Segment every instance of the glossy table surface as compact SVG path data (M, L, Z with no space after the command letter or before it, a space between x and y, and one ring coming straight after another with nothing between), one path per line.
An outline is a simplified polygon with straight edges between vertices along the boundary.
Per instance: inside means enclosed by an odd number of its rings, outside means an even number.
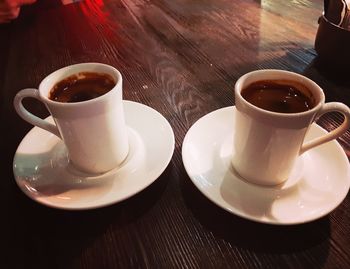
M1 177L1 268L350 268L350 201L349 196L330 214L312 222L300 225L282 226L256 223L231 214L211 202L197 189L188 176L183 165L181 152L183 139L191 126L204 115L217 109L234 105L233 89L235 81L242 75L252 70L270 68L294 71L312 79L324 89L327 101L338 101L350 105L350 78L340 74L331 66L326 66L318 59L314 46L318 18L323 12L323 2L307 0L290 1L270 0L207 0L203 1L187 0L88 0L64 5L59 1L39 1L34 5L23 8L18 19L9 24L0 25L0 61ZM159 178L146 189L134 196L119 203L99 209L84 211L67 211L49 208L34 202L22 193L15 183L12 167L13 158L18 145L32 126L18 117L13 108L13 98L19 90L28 87L37 87L42 79L56 69L79 62L100 62L112 65L123 73L124 99L141 103L156 109L168 120L175 134L175 149L171 162ZM343 120L337 113L321 117L318 124L327 130L334 129ZM40 117L48 116L47 110L38 102L29 99L25 106ZM350 130L337 140L350 158Z

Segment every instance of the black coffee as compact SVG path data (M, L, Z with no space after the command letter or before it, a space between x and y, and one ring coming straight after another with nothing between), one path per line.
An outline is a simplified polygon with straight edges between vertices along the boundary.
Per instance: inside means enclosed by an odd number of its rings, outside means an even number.
M70 76L57 83L51 90L49 95L49 99L59 102L69 103L86 101L103 95L111 90L116 84L113 78L109 75L104 73L86 72L82 72Z
M247 101L256 106L263 109L275 112L286 113L294 113L303 112L312 109L316 105L316 101L311 92L307 87L299 83L285 80L265 80L252 83L242 90L241 94Z

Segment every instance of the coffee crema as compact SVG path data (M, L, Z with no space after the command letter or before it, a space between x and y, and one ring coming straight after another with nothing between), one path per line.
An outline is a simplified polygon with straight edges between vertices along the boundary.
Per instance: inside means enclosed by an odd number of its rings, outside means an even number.
M115 80L109 74L93 72L81 72L70 76L62 80L54 85L49 94L49 99L59 102L68 103L81 102L93 99L105 94L115 87L116 83Z
M260 108L274 112L283 113L297 113L306 111L312 109L316 105L316 101L311 92L307 87L300 83L286 80L262 80L253 83L242 89L241 93L242 97L250 103Z

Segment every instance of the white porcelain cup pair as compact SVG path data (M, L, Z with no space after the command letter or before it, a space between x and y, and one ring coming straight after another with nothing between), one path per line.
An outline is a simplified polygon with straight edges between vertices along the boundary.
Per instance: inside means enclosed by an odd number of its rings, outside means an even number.
M350 110L346 105L339 103L325 103L324 93L318 85L306 77L290 72L279 70L261 70L249 73L239 78L235 86L235 98L236 104L234 146L235 152L232 157L232 163L235 170L245 179L253 183L265 185L273 185L281 183L287 179L297 157L308 150L338 137L346 131L349 126L350 118ZM85 63L66 67L56 71L45 78L40 84L38 89L23 89L16 96L14 102L15 109L22 118L32 124L48 131L62 139L66 146L71 163L79 170L89 173L103 173L121 165L128 153L129 146L122 101L122 78L118 70L110 66L97 63ZM316 105L310 110L304 112L291 114L277 113L261 109L251 104L242 97L241 92L248 84L261 80L282 80L297 81L305 85L312 93L316 101ZM55 84L69 76L80 72L91 72L106 73L112 76L116 82L115 87L104 95L87 101L75 103L61 103L49 99L49 93ZM308 129L315 120L323 114L332 111L338 111L344 115L345 119L341 126L324 136L303 144L305 135ZM24 108L22 100L27 97L36 98L45 104L56 124L52 124L33 115Z

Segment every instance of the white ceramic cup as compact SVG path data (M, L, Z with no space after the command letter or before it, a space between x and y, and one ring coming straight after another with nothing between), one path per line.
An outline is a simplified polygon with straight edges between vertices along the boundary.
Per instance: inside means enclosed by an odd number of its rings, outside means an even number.
M235 85L235 102L236 110L235 117L234 152L232 158L232 163L233 167L239 175L249 182L264 185L275 185L284 182L288 177L297 157L306 151L336 138L343 134L349 128L350 122L350 109L345 105L337 102L325 103L325 97L321 88L313 81L301 75L291 72L279 70L261 70L248 73L239 78ZM278 113L265 110L258 107L250 103L242 97L241 91L253 82L261 81L264 80L282 80L295 81L303 84L310 90L316 101L316 105L310 110L298 113ZM325 135L306 143L303 142L308 129L322 114L335 111L342 113L345 118L344 122L339 127Z
M122 77L119 71L113 67L104 64L96 63L83 63L65 67L54 72L47 76L40 84L38 89L24 89L18 92L14 100L14 106L17 112L23 119L32 124L48 131L62 139L67 149L70 161L74 167L81 171L95 174L105 172L119 166L127 156L129 149L127 130L125 122L122 98ZM70 76L81 72L90 72L105 73L111 75L114 79L116 83L115 87L105 94L96 98L82 102L68 103L57 102L49 99L49 95L50 91L56 83ZM28 97L34 98L44 103L54 120L55 124L52 124L34 115L25 109L21 101Z

